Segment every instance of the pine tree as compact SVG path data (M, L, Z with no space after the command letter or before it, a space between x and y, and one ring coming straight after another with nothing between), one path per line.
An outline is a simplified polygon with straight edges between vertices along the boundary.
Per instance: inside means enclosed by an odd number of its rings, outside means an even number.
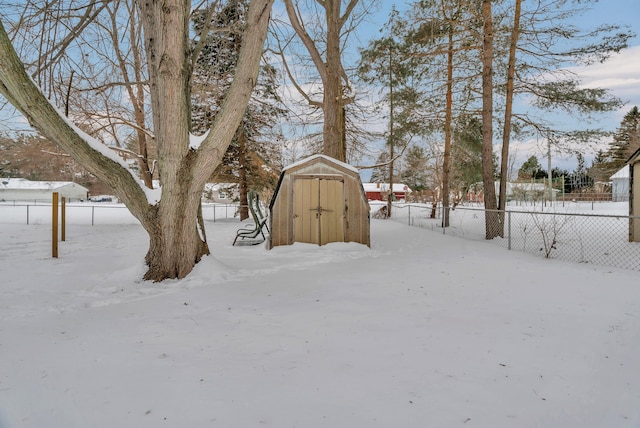
M242 122L224 156L222 164L214 172L213 177L216 181L235 182L239 184L240 204L240 219L243 220L249 216L247 198L249 187L259 191L266 188L274 189L277 179L278 173L273 166L277 155L275 146L263 137L272 129L275 116L284 114L276 88L276 70L268 64L262 64L254 92ZM195 65L192 95L192 126L195 132L203 132L211 126L230 86L237 63L248 6L248 0L233 0L222 4L215 4L195 15L193 20L196 31L206 30L208 34L201 44L201 53Z
M613 138L609 151L609 156L611 160L611 167L617 171L625 165L630 156L640 148L640 112L637 106L634 106L624 117L620 125Z
M456 193L460 195L466 194L471 185L482 181L482 134L480 121L474 117L460 117L457 122L454 131L454 140L452 161L453 169L453 173L452 188L456 189Z
M546 177L547 173L543 169L536 156L530 156L522 165L518 172L518 179L521 180L537 179Z
M623 118L620 125L613 136L613 140L606 151L602 151L592 165L590 172L592 176L597 177L595 181L608 181L610 176L614 174L624 166L631 155L640 149L640 112L637 106L634 106Z
M382 151L379 155L376 161L376 164L372 171L370 182L375 183L384 183L388 182L389 178L389 153L386 151Z
M417 146L410 146L404 156L404 166L401 173L401 181L414 191L421 191L426 189L428 184L427 173L427 164L428 160L424 148Z

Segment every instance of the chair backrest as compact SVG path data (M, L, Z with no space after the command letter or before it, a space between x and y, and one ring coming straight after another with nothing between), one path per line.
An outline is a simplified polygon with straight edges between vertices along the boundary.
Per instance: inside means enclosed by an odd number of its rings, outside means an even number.
M254 207L256 195L254 191L250 190L248 193L248 205L251 215L253 219L256 224L259 224L260 219L257 213L256 214L255 205Z
M255 192L254 197L254 204L256 213L258 217L261 221L266 219L266 217L262 211L260 203L259 194Z

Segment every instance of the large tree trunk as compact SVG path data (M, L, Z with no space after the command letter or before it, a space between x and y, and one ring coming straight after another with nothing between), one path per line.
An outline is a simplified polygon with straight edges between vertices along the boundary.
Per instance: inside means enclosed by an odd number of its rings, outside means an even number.
M248 167L247 162L248 161L247 156L246 135L242 126L240 126L237 133L238 153L238 162L239 166L238 177L239 190L240 216L241 221L245 220L249 218L248 193L248 188L247 171Z
M268 12L272 0L252 1L246 28L258 33L246 32L239 58L236 76L211 131L198 150L190 148L190 96L191 62L188 36L190 6L177 0L174 5L169 2L140 2L145 33L145 42L148 58L155 133L158 150L159 171L162 194L157 213L157 219L142 224L150 235L150 247L146 260L150 268L144 278L156 281L168 278L181 278L187 275L201 258L209 252L203 233L198 230L197 216L202 192L206 180L220 162L240 124L256 80L268 21Z
M445 139L443 163L443 174L442 185L443 191L442 195L443 205L443 210L442 227L449 227L450 200L449 193L449 184L451 160L452 132L453 87L453 53L454 45L452 29L449 29L448 38L447 65L446 103L445 124Z
M288 16L295 31L307 49L321 78L323 85L323 99L321 104L324 116L323 131L323 154L330 156L346 163L346 131L345 104L352 102L344 96L343 90L344 86L343 81L346 77L341 61L341 48L340 41L341 33L345 23L359 0L349 0L342 15L341 14L342 0L316 0L325 10L326 28L327 32L324 59L316 44L304 27L292 0L284 0Z
M323 154L330 156L346 163L346 148L342 147L344 131L342 124L343 102L342 86L340 48L340 12L341 0L327 0L325 4L326 10L327 32L326 72L323 82L324 89L323 106L324 119L323 130Z
M189 156L190 90L191 67L188 35L190 7L189 2L171 1L163 2L147 1L138 3L143 24L150 79L150 93L152 102L155 137L158 150L159 177L162 191L156 217L142 223L150 236L150 246L146 259L149 269L144 279L159 281L165 278L181 278L187 275L205 253L207 247L197 234L197 214L199 198L192 175L192 161Z
M482 165L484 196L486 240L500 236L503 229L497 209L497 205L494 181L493 149L493 44L494 32L492 18L491 0L482 0L483 33L482 52L482 63L483 67L482 76Z
M156 281L171 278L182 278L188 274L203 255L209 252L203 230L199 230L198 214L202 192L207 179L219 164L241 121L256 81L271 8L273 0L253 0L250 6L236 73L224 103L210 131L198 146L190 147L189 118L189 82L191 74L188 39L190 2L178 0L156 1L138 2L141 9L149 64L151 102L158 158L161 195L145 191L140 181L121 158L106 147L68 122L48 101L26 73L2 25L0 23L0 93L19 110L23 113L32 125L57 144L88 170L111 187L148 232L150 244L146 259L149 268L144 278Z
M143 224L149 235L150 242L149 247L145 260L149 268L143 279L155 281L160 281L167 278L182 278L189 274L196 263L200 261L203 255L209 254L209 249L204 237L199 233L198 214L201 196L201 192L188 192L188 183L184 184L173 199L171 204L166 204L164 200L160 202L157 208L155 218L145 222Z

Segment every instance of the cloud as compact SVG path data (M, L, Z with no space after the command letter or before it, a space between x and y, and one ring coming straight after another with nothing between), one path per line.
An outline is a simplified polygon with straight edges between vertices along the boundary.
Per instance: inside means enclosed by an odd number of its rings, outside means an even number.
M608 61L588 66L571 68L570 70L580 76L582 79L584 87L591 88L601 87L609 89L612 94L622 99L626 104L622 110L626 111L631 107L635 105L640 105L640 61L640 46L633 46L622 51L618 54L614 54Z

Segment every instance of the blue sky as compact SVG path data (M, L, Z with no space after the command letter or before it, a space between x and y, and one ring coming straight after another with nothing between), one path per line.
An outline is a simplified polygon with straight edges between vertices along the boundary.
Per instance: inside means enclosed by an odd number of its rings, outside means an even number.
M640 0L602 0L591 5L589 10L585 12L575 24L581 28L592 28L604 24L626 25L638 35L629 42L629 48L604 63L586 67L577 67L572 69L580 76L584 85L588 87L597 87L609 89L611 93L624 101L625 105L619 110L599 116L597 127L608 130L615 130L626 113L634 106L640 106L640 35ZM512 144L511 155L517 158L514 163L518 166L531 155L536 155L547 169L545 144L539 141L523 141ZM394 3L381 1L378 13L373 17L371 25L366 31L373 38L379 37L377 30L381 28L387 20ZM571 171L575 168L577 162L574 156L561 153L553 153L552 168L557 167ZM556 114L553 119L561 124L572 125L576 120L568 115ZM408 2L396 2L395 6L400 12L408 8ZM592 150L585 153L588 165L593 157ZM368 173L363 170L363 179L368 179Z
M584 85L608 88L612 93L627 102L625 106L619 110L605 115L601 117L600 127L609 130L615 130L619 124L623 116L634 105L640 105L640 37L636 36L630 43L631 47L604 64L599 64L586 68L578 68L574 70L583 78ZM602 0L592 5L592 10L587 12L581 19L580 26L589 27L605 23L627 25L640 35L640 0ZM394 3L382 0L378 0L378 12L370 18L370 23L361 29L360 39L364 45L368 39L380 36L379 31L387 20ZM541 159L546 153L541 152L540 145L535 142L524 142L511 152L523 160L532 154L537 156ZM573 158L556 155L553 166L558 166L567 169L573 169L575 162ZM5 119L5 123L0 125L0 130L6 130L7 122L16 120L13 124L25 122L22 118ZM409 6L410 2L396 2L395 7L400 11L405 11ZM275 9L283 8L281 2L276 2ZM382 118L380 126L384 128L386 120ZM572 119L568 118L557 117L559 121ZM366 170L363 174L363 178L368 175ZM589 160L589 152L586 159Z

